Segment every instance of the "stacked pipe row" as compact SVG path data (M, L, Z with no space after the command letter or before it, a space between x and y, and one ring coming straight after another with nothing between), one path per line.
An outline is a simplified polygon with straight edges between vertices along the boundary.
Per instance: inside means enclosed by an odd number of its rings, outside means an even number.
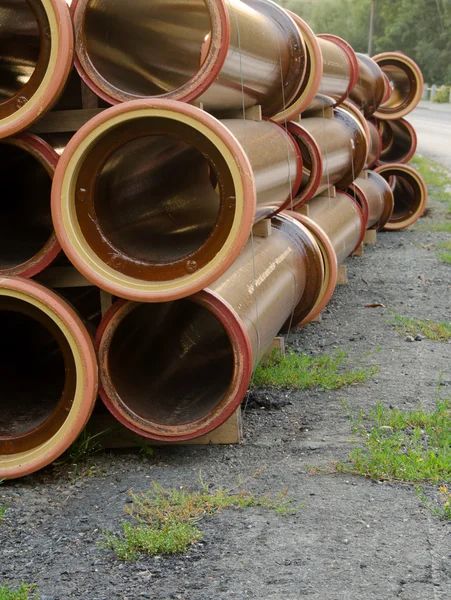
M253 372L278 333L309 323L324 309L336 288L338 265L360 245L367 229L399 228L415 221L424 209L427 193L419 175L405 165L384 164L390 159L405 161L414 151L407 141L413 130L401 119L421 98L423 80L416 64L399 52L370 58L356 54L344 40L330 35L315 35L304 21L268 0L163 0L107 3L96 0L73 0L70 10L62 0L10 0L3 2L0 23L0 147L4 200L0 242L0 319L2 323L2 400L0 412L0 479L23 476L47 465L69 446L85 426L99 393L112 414L130 429L155 440L180 441L198 437L221 425L242 402ZM118 299L100 322L89 291L62 297L31 278L44 276L48 267L68 259L91 283ZM38 136L27 130L50 110L80 108L82 95L78 77L95 93L101 106L114 105L93 117L73 135L44 133ZM271 219L266 236L253 235L255 224Z

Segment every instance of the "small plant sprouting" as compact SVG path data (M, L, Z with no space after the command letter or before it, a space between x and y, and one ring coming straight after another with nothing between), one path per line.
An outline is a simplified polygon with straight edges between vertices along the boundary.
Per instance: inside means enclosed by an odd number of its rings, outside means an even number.
M124 509L133 521L122 523L122 535L115 535L110 532L104 533L103 547L112 549L121 560L135 560L141 552L151 555L181 553L186 552L190 545L203 536L203 532L197 528L197 523L205 517L213 515L226 508L242 509L252 507L263 507L274 511L279 514L290 514L297 510L300 506L293 506L293 501L284 491L275 497L268 495L262 497L243 491L233 494L222 488L212 493L204 483L199 491L190 491L183 489L166 489L154 482L153 489L141 494L131 494L132 503Z
M451 322L440 322L436 323L428 320L404 317L397 314L392 310L388 309L392 317L391 322L396 331L403 336L410 336L414 337L420 334L432 340L441 341L446 341L451 340Z
M0 506L0 525L1 525L4 519L6 512L7 511L9 507L6 505L2 505L4 506Z
M318 356L307 356L291 350L285 355L280 355L275 351L265 364L259 365L254 375L253 388L271 387L282 388L292 388L306 390L316 388L325 390L330 389L337 389L347 385L362 383L366 381L378 372L378 366L366 366L360 367L350 362L347 351L339 350L332 354L325 354Z
M0 600L38 600L38 596L35 590L35 586L24 583L17 589L13 591L9 586L0 584Z

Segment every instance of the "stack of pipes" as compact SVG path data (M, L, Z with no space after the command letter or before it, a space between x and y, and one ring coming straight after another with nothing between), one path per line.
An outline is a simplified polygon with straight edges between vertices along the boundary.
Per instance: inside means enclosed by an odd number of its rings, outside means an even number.
M414 62L397 52L371 58L357 54L341 37L315 34L302 19L268 0L162 0L106 3L95 0L73 0L70 10L63 0L8 0L2 3L0 25L0 148L4 201L0 243L0 319L2 323L2 401L0 405L0 479L24 476L50 463L65 451L85 427L99 393L111 413L128 428L151 439L169 442L193 439L215 429L229 418L244 398L253 372L277 334L311 322L327 305L336 287L338 267L361 243L367 229L398 229L412 224L424 211L427 193L420 176L405 164L415 151L415 133L402 117L415 107L422 95L422 76ZM67 259L95 287L63 296L32 279ZM72 136L41 125L52 108L60 111L82 108L81 99L96 94L94 115ZM98 287L116 299L99 323L91 300Z

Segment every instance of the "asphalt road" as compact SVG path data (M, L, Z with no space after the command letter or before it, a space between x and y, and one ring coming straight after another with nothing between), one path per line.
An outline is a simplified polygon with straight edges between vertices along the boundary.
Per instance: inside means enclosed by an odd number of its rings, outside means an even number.
M423 155L433 159L439 162L449 168L451 168L451 105L436 107L432 106L420 106L413 112L407 118L416 129L418 137L418 152Z

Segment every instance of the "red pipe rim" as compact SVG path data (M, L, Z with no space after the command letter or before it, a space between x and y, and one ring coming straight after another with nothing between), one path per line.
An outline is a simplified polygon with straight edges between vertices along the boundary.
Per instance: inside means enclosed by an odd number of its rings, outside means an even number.
M142 436L159 441L166 442L187 441L209 433L224 423L227 419L231 417L243 400L251 380L253 359L250 340L242 322L232 307L215 293L210 290L206 289L184 300L201 305L217 318L228 335L234 355L235 363L233 379L227 391L216 407L204 416L194 421L181 425L172 426L168 425L158 425L140 426L131 420L131 411L127 410L126 405L120 405L111 398L112 385L105 385L107 368L107 355L105 341L105 336L111 336L109 329L114 318L120 319L123 313L129 314L136 303L127 302L123 300L116 302L105 315L96 334L96 343L98 350L101 382L99 393L105 405L115 418L129 429Z
M211 39L209 48L204 61L200 66L196 74L183 85L175 90L149 98L164 98L186 102L191 102L203 94L216 80L226 60L229 48L231 31L229 14L227 9L225 0L204 0L211 22ZM99 79L106 83L103 88L91 78L89 71L96 71L83 44L77 42L74 62L76 69L84 83L97 95L108 103L112 105L127 101L138 100L138 96L125 93L120 94L118 90L99 75ZM78 42L82 36L83 29L84 11L89 0L74 0L71 6L71 12L75 30L76 41Z
M21 148L32 155L46 170L52 179L59 160L59 156L53 148L41 138L29 132L23 132L5 139L0 139L0 144L12 144ZM7 269L0 269L0 276L20 276L26 278L30 278L41 272L56 260L61 251L61 247L54 230L51 235L43 247L32 257L23 263Z
M306 145L311 158L311 162L312 166L307 184L296 197L293 202L293 208L299 208L305 204L314 197L320 185L323 174L323 158L318 144L312 135L304 128L300 122L289 122L287 126L289 131L294 138L299 137Z

